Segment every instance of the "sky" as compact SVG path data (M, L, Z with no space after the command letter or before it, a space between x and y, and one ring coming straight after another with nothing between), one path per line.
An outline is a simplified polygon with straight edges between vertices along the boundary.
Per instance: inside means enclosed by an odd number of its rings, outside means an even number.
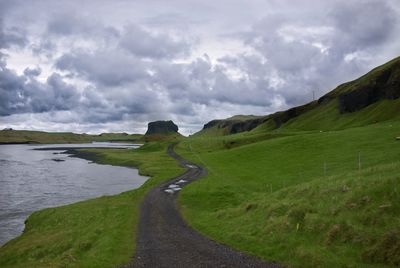
M334 1L306 0L150 0L92 0L57 0L0 0L0 128L89 133L116 132L145 133L148 121L173 120L185 135L198 131L210 120L241 114L265 115L309 102L320 97L342 83L356 78L400 54L400 0L338 0Z

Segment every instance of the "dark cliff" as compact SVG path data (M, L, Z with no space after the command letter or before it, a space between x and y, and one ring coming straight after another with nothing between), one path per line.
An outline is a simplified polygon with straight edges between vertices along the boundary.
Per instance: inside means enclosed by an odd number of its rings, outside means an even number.
M164 134L178 133L178 127L173 121L169 120L170 121L156 121L148 123L148 127L147 131L145 135Z

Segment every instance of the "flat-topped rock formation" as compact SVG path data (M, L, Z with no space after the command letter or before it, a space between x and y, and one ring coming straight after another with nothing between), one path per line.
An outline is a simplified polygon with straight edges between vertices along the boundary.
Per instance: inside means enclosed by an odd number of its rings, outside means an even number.
M169 120L170 121L156 121L148 123L148 128L146 133L145 134L145 135L164 134L173 134L178 132L178 127L173 121Z

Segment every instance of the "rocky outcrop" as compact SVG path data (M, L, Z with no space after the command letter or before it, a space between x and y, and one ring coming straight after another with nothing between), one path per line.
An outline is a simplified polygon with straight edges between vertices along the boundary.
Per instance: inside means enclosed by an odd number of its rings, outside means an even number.
M259 118L244 120L213 120L204 125L203 129L207 129L211 128L216 127L220 129L224 129L224 134L234 134L242 132L249 131L255 128L259 125L266 121L267 120L263 117L264 118Z
M382 72L378 75L368 84L357 87L351 91L343 93L339 97L339 109L341 113L351 112L355 112L376 102L383 99L396 99L400 97L400 64L398 64L396 68L392 69L388 69Z
M318 102L312 102L304 105L292 108L285 111L279 112L276 113L271 115L270 118L274 121L276 128L278 128L283 124L296 117L301 115L306 112L313 109L314 108L318 105Z
M173 123L174 122L170 120L168 121L156 121L148 123L148 128L146 133L144 134L147 135L162 134L166 134L177 133L178 131L178 127L177 125Z

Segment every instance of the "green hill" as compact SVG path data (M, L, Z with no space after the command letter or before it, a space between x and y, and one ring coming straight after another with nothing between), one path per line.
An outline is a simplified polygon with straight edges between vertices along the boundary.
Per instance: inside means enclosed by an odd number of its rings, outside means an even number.
M400 263L400 176L400 109L400 57L375 69L358 79L340 86L317 101L267 116L240 120L228 120L210 121L203 130L180 143L178 149L180 154L206 167L209 172L208 177L185 187L180 195L179 204L187 221L196 229L213 239L269 261L273 260L292 267L398 267ZM252 126L246 131L235 132L236 124Z
M374 69L365 75L353 81L342 84L332 91L317 100L310 103L266 116L242 116L234 117L222 120L214 120L204 125L204 129L197 134L199 135L209 134L212 135L228 135L252 130L258 127L268 130L281 128L286 129L311 130L328 130L341 129L354 126L362 126L392 119L396 119L400 118L400 57Z

